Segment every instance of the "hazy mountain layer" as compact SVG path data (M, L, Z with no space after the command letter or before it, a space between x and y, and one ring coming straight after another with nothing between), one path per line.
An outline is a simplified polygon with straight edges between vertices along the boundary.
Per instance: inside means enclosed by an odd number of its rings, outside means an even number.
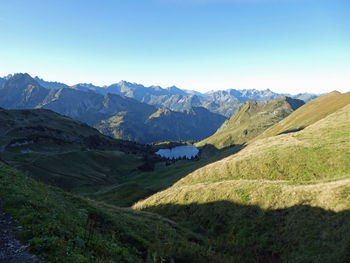
M109 93L102 95L89 90L79 90L71 88L47 89L41 86L32 78L27 74L16 74L4 82L0 89L0 106L9 109L41 108L50 109L61 114L69 116L75 119L97 127L108 135L123 139L136 140L142 143L165 140L199 140L207 137L214 133L225 119L224 117L210 112L205 109L190 109L183 112L174 112L166 109L162 110L155 107L124 96ZM211 120L210 124L207 120Z
M317 97L317 95L305 93L294 95L276 93L268 89L264 90L247 89L241 90L232 89L224 90L212 91L205 93L201 93L196 91L186 90L182 90L174 86L166 88L162 88L158 86L153 86L147 87L143 85L135 83L131 83L126 81L120 81L120 82L107 86L100 87L92 84L82 83L72 86L73 89L82 90L90 90L104 95L107 93L122 95L132 98L145 103L159 107L165 107L175 111L182 111L194 107L203 107L211 111L228 117L232 116L238 107L243 103L249 100L256 101L265 101L274 99L285 96L289 96L296 99L300 99L307 102ZM37 78L37 79L43 87L49 88L68 87L64 84L55 82L47 82Z
M69 88L69 86L63 83L59 82L46 81L42 79L37 76L34 78L40 86L51 89L58 89L65 88Z
M162 108L157 108L159 109L151 114L140 114L140 112L121 112L114 116L102 122L95 127L103 133L117 138L131 140L146 143L169 140L200 140L215 132L220 125L224 122L225 118L220 115L212 113L203 108L194 108L181 112L176 112Z

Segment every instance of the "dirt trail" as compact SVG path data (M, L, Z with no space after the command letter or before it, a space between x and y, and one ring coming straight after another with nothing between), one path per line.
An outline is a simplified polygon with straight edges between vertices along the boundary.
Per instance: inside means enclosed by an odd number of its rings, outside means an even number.
M15 237L15 232L14 234L13 228L15 225L13 219L9 216L3 212L1 208L3 206L0 199L0 263L46 263L42 260L41 260L36 256L31 254L27 251L27 247L19 242Z

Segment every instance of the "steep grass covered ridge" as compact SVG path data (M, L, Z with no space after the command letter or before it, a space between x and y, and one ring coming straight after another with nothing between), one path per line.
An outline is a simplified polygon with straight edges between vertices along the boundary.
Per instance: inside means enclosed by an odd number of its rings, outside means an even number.
M266 129L285 118L295 110L304 104L304 102L300 100L284 97L269 101L258 102L254 101L247 101L238 109L232 117L225 121L223 125L219 128L215 134L203 140L196 144L197 146L212 145L219 149L225 148L235 144L242 144L247 142L260 134Z
M316 122L338 110L350 103L350 92L345 93L343 94L337 91L332 92L317 98L309 102L297 110L277 124L268 129L262 134L255 139L258 139L278 135L284 133L292 132L300 130Z
M299 132L284 134L255 141L238 153L212 164L206 166L197 170L179 182L178 184L189 184L201 182L226 180L227 179L258 179L281 180L293 180L297 181L314 180L339 177L348 174L350 170L350 165L349 160L350 156L350 105L347 105L338 111L319 121Z
M221 160L198 169L187 176L171 187L135 204L133 209L155 212L176 221L198 233L207 236L214 251L219 251L242 262L349 262L350 256L350 103L331 113L327 113L324 117L298 132L288 133L254 141L239 152Z

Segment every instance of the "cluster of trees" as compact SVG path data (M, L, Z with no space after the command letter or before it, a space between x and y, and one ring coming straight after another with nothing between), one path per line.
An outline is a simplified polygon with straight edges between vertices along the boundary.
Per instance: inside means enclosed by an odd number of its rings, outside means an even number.
M192 158L188 158L185 156L177 158L166 158L165 157L166 161L165 165L168 166L175 163L176 162L180 160L186 160L197 161L199 160L199 156L197 155L195 156L190 157Z
M188 145L192 145L198 141L193 140L183 141L185 140L180 140L178 141L167 141L156 143L152 143L148 145L150 145L156 149L170 149L179 146Z

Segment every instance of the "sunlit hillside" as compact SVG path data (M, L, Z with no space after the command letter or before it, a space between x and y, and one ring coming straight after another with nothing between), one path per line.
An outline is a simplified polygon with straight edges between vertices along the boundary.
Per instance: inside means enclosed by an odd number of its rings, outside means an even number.
M215 134L203 140L196 144L199 147L207 145L211 145L219 149L231 146L237 144L243 144L249 141L259 135L268 128L286 117L298 108L304 104L304 102L299 100L283 97L275 100L262 102L248 101L239 108L232 117L225 121Z
M168 189L135 204L133 209L155 212L188 226L194 231L207 235L212 241L214 247L221 251L227 250L230 255L236 255L245 262L252 262L263 255L267 255L277 261L290 262L345 262L348 257L350 235L343 233L350 233L350 225L348 220L350 205L350 165L348 161L350 157L350 105L347 105L299 132L289 133L258 140L250 144L240 152L196 170Z

